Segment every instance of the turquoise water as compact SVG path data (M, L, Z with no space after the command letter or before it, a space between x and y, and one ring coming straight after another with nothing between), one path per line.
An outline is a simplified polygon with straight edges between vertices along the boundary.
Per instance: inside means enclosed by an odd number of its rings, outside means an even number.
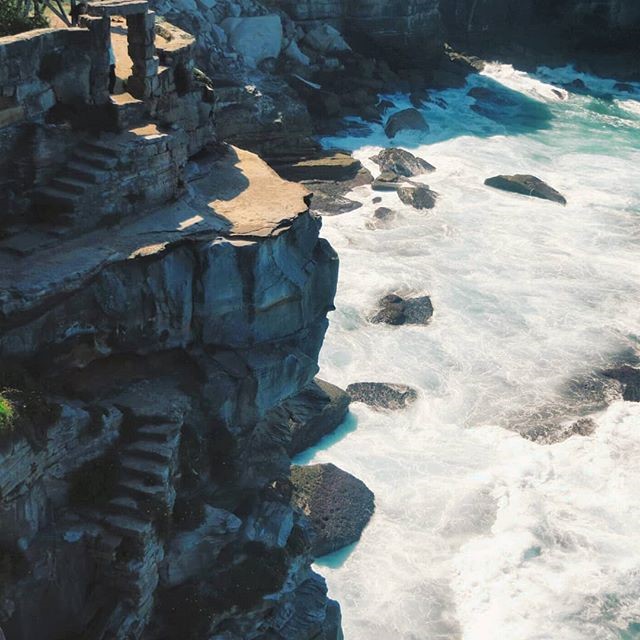
M358 403L352 406L353 417L338 433L307 454L303 462L333 462L364 480L376 494L377 512L358 545L319 562L317 569L327 577L331 595L342 602L346 640L502 639L543 640L625 639L638 637L640 611L640 406L615 399L608 407L593 372L639 350L640 304L640 86L634 97L613 90L613 81L583 76L589 94L571 94L555 86L579 76L569 68L526 75L504 65L492 65L465 89L442 92L447 109L429 103L424 112L432 131L425 137L404 136L394 141L438 167L436 172L419 179L441 194L432 212L419 212L401 205L394 194L374 194L365 186L350 195L365 204L359 211L324 219L324 233L341 255L341 272L337 304L321 357L321 376L341 386L360 380L402 382L418 388L421 399L403 413L377 413ZM366 319L380 297L393 289L431 295L436 312L429 327L390 327L370 324ZM501 173L533 173L567 196L567 207L484 187L484 178ZM535 444L519 435L541 424L567 423L587 414L599 425L594 434L550 445ZM379 125L366 137L337 137L324 144L350 148L374 173L378 168L368 159L389 143ZM377 205L395 209L398 218L387 229L366 228ZM472 86L484 86L499 94L498 104L479 105L465 93ZM409 106L405 97L393 96L398 108Z

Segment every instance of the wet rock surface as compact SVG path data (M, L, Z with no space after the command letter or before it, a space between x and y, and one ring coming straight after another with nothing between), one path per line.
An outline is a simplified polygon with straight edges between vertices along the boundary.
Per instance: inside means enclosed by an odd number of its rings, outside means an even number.
M314 555L321 556L338 550L359 540L375 509L375 496L362 481L332 464L319 464L307 466L293 466L291 470L291 480L293 487L292 501L309 519L316 536L312 547Z
M534 176L526 174L518 174L514 175L500 175L489 178L485 180L485 185L501 190L505 191L548 200L564 205L567 203L565 197L542 180Z
M367 228L372 230L379 229L389 228L396 218L396 214L392 209L385 207L378 207L374 212L371 220L368 220L366 224Z
M634 402L640 402L640 367L628 365L624 365L613 368L603 371L603 375L608 378L616 380L621 383L623 389L622 394L624 400Z
M522 432L522 436L539 444L547 445L562 442L574 436L580 436L584 437L591 436L597 430L597 424L592 418L581 418L573 422L562 424L543 424Z
M435 207L438 195L428 187L423 185L404 185L397 189L398 196L403 203L419 210L430 209Z
M391 148L383 150L375 156L371 158L380 168L381 172L390 172L399 176L410 177L414 177L425 173L429 173L435 171L435 167L426 161L403 149L395 148Z
M390 294L379 300L380 309L371 318L371 322L376 323L383 323L392 325L415 324L428 324L432 317L434 309L429 296L407 297L402 297L396 294Z
M374 382L361 382L351 384L347 387L347 391L353 402L362 402L376 409L398 410L403 409L417 400L418 395L416 390L406 385L390 383Z
M385 134L391 139L395 138L399 133L407 131L428 132L429 126L424 117L416 108L411 108L395 113L389 117L385 125Z
M291 434L291 441L288 447L289 454L293 456L316 444L325 436L333 432L345 419L349 409L350 397L346 392L334 385L316 378L312 383L298 394L281 404L276 411L271 414L269 419L275 423L286 425Z

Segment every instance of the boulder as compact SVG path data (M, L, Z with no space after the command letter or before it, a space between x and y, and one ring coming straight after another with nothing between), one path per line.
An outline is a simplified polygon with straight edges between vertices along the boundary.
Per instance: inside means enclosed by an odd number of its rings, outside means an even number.
M301 51L298 45L295 40L292 40L286 48L284 52L288 59L297 64L304 66L308 66L310 63L310 58L305 54Z
M437 193L433 191L426 186L422 185L404 185L396 190L401 201L405 204L421 210L426 209L431 209L436 205Z
M263 61L269 58L277 58L281 52L283 37L283 31L280 16L271 13L271 15L237 18L227 18L220 23L228 37L229 44L236 52L242 55L246 64L251 67L255 68Z
M603 371L603 375L609 378L616 380L621 383L622 389L623 399L627 401L636 402L640 402L640 367L628 365L621 366Z
M312 546L312 553L317 557L336 551L359 540L375 509L375 500L374 495L363 482L332 464L318 464L307 466L292 466L291 471L291 480L293 487L292 501L309 519L316 534L316 538Z
M403 149L395 148L391 148L383 150L370 159L379 166L382 172L389 171L401 176L408 177L412 177L435 171L435 167L426 161Z
M565 205L567 202L564 196L540 179L532 175L520 174L515 175L499 175L485 180L485 185L501 190L552 201Z
M429 296L422 296L410 298L403 298L395 294L390 294L378 301L381 309L374 314L371 319L371 323L383 323L392 325L415 324L428 324L433 314L433 307Z
M396 113L390 116L385 126L385 132L388 137L392 139L399 133L403 131L410 131L429 132L429 125L419 111L413 108L410 108Z
M347 392L350 396L352 401L366 404L376 409L398 410L403 409L416 400L418 396L416 390L406 385L398 384L374 382L361 382L352 384L347 387Z
M273 412L270 421L286 425L291 434L291 441L288 450L291 457L314 445L325 436L334 431L344 420L348 412L350 397L345 391L329 383L316 378L311 384L295 396L287 400L277 409Z
M337 29L327 24L323 24L309 31L304 38L304 43L311 48L324 55L330 55L350 52L351 48Z

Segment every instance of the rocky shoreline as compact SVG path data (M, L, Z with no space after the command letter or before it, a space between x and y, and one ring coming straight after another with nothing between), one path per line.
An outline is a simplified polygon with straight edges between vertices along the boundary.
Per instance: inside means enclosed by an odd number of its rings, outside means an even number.
M408 411L420 395L408 385L379 381L353 381L345 391L316 378L318 358L337 288L338 256L320 235L321 215L347 214L363 205L347 196L354 188L370 184L373 194L390 191L403 204L428 215L440 196L420 180L438 168L402 149L392 146L370 159L380 168L376 177L344 150L321 150L316 137L343 130L349 116L384 126L390 144L404 130L428 132L429 124L419 110L438 88L459 87L495 53L485 40L500 33L500 50L524 66L544 59L506 39L511 23L535 12L533 3L420 0L391 16L386 3L230 0L150 0L156 13L167 94L156 98L152 120L130 130L131 111L119 112L123 131L94 139L84 129L74 150L58 142L60 132L38 111L35 122L49 133L32 188L52 177L57 154L74 173L55 179L75 195L80 178L92 184L76 215L34 234L26 224L3 223L0 353L2 361L0 428L0 624L11 638L30 640L120 640L177 637L219 640L342 640L340 605L327 597L326 583L311 567L314 558L357 542L375 511L375 496L361 481L332 465L292 466L292 458L341 426L353 401L379 411ZM406 323L428 329L435 307L425 292L390 290L367 319L393 332ZM533 175L488 177L487 186L566 205L565 197ZM633 361L601 372L604 392L635 402L640 398L638 369ZM541 423L522 435L541 444L593 433L594 423L582 418L567 424ZM610 27L633 48L634 15L623 21L628 1L611 2ZM394 210L380 206L368 224L373 229L393 225ZM548 53L548 60L581 60L580 44ZM406 93L414 107L400 111L380 95ZM593 2L568 3L568 20L585 18ZM66 78L38 96L63 95L70 83ZM81 214L111 202L100 221ZM74 198L57 192L56 214ZM476 95L479 109L490 105L495 95ZM180 73L193 72L194 60L199 69L183 88ZM637 69L620 69L620 78L634 78ZM449 32L460 47L443 45ZM587 42L602 41L587 29Z

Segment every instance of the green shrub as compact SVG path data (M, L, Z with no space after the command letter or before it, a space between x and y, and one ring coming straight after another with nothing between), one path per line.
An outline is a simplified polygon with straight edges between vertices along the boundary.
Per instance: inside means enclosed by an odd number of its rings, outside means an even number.
M17 0L3 0L0 3L0 37L16 34L34 29L44 28L49 26L47 18L43 15L24 15L21 7Z
M12 402L4 395L0 393L0 434L9 433L13 431L15 416L15 411Z

